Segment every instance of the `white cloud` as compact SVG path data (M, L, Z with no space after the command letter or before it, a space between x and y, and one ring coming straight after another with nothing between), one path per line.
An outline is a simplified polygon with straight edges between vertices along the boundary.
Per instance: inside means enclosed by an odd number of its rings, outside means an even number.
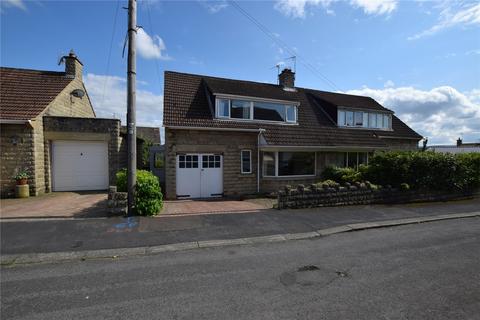
M395 85L395 84L392 80L388 80L384 83L384 87L387 88L394 87Z
M365 14L379 15L388 14L394 11L397 7L398 0L351 0L350 3L355 7L362 8Z
M137 41L136 45L139 55L146 59L153 59L168 60L172 58L165 54L166 47L163 40L157 35L155 35L152 37L145 32L142 28L139 28L137 32Z
M224 0L220 1L197 0L203 7L207 9L209 13L214 14L219 12L224 9L228 7L228 3L225 1Z
M440 12L439 21L435 25L428 29L407 38L409 40L416 40L426 36L431 36L442 30L457 26L465 26L480 25L480 3L468 3L466 4L454 2L445 2Z
M91 100L96 113L97 117L113 118L117 118L122 121L122 125L126 125L126 79L122 77L99 75L88 73L84 79L88 94ZM145 90L137 89L136 94L137 107L136 111L137 121L137 125L144 126L161 127L163 119L163 95L158 95L152 92ZM162 141L164 141L163 128L162 131ZM139 82L140 86L143 83Z
M335 15L335 12L330 8L331 4L339 0L279 0L275 3L274 8L282 13L286 16L294 18L305 18L307 14L308 9L316 6L320 6L324 8L327 14L331 15ZM397 6L398 0L350 0L349 4L356 8L362 8L365 14L381 15L385 14L389 14L395 10Z
M480 49L476 49L478 50L470 50L465 53L465 55L480 55Z
M306 8L320 5L324 7L324 8L328 8L329 6L334 0L280 0L275 3L274 8L282 13L286 16L296 18L305 18L306 14Z
M352 94L370 96L386 107L395 111L396 115L405 122L422 135L429 137L430 144L451 144L460 136L464 137L464 141L477 141L480 137L480 89L476 89L464 94L449 86L441 86L427 91L416 89L412 87L405 87L378 89L372 89L365 87L359 90L351 90L346 93Z
M0 3L2 7L13 7L18 8L25 11L27 10L24 0L0 0ZM4 8L0 8L1 9L3 9Z

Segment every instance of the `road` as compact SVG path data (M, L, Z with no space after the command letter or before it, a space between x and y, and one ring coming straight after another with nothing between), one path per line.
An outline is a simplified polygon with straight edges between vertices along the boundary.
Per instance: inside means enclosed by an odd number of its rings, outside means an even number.
M462 219L346 233L312 240L195 250L121 259L84 261L66 263L3 267L1 271L1 319L282 319L477 319L480 312L480 218Z

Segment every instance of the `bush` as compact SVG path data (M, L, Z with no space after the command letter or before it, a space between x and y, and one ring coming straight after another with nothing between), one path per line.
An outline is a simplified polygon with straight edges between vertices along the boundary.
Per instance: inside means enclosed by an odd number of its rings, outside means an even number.
M362 173L352 168L346 168L334 167L330 166L325 168L322 174L323 179L333 180L339 182L345 182L352 183L363 180L362 179Z
M320 186L324 188L336 188L340 185L338 183L332 180L326 180L324 181L319 183Z
M455 155L442 153L410 151L395 151L393 152L378 152L369 158L369 166L362 175L367 179L375 183L397 187L401 187L402 183L408 184L411 189L415 189L463 191L470 191L480 187L480 154L476 153Z
M400 186L400 190L405 191L411 190L410 189L410 188L409 184L405 183L402 183Z
M137 180L135 192L135 212L139 215L155 215L160 211L163 206L163 198L158 178L149 171L141 170L137 170ZM117 188L118 192L127 192L127 172L125 168L116 174Z

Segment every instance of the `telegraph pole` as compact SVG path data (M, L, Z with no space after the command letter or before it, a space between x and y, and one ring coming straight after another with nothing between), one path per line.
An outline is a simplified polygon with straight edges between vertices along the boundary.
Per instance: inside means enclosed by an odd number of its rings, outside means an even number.
M128 154L127 177L128 205L128 214L130 217L133 213L136 178L136 106L135 108L136 101L136 36L137 32L136 17L136 0L128 0L128 52L127 75L127 142Z

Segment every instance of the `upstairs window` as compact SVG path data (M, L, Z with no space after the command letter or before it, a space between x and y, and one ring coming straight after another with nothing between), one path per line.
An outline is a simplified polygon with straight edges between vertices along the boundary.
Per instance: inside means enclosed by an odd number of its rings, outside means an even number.
M376 128L374 129L391 129L391 114L375 112L352 111L339 109L337 114L338 118L337 117L338 126L351 127Z
M222 99L218 98L216 101L216 118L225 118L247 120L270 121L274 122L295 123L297 122L297 106L293 105L278 103L259 101L255 101L231 99Z

